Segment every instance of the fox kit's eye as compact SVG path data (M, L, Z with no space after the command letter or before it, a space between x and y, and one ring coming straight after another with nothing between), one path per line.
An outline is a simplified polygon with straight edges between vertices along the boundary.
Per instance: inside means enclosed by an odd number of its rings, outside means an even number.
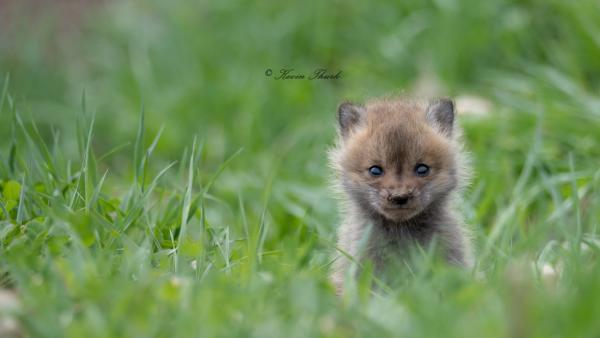
M429 174L429 170L430 170L429 166L428 166L424 164L417 164L415 167L415 174L418 176L422 176L420 177L426 176Z
M369 173L373 176L379 176L383 175L383 168L382 168L379 166L371 166L369 169Z

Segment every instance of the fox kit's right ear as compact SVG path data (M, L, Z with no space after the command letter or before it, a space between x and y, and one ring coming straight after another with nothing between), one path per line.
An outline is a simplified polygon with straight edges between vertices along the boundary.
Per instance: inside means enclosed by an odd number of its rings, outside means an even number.
M443 134L451 138L453 132L453 128L455 116L455 111L454 102L450 99L444 98L430 102L426 113L427 117L432 124Z
M354 128L359 125L364 116L365 110L364 106L358 105L348 102L343 102L338 108L337 114L339 126L339 130L342 137L346 137L350 132Z

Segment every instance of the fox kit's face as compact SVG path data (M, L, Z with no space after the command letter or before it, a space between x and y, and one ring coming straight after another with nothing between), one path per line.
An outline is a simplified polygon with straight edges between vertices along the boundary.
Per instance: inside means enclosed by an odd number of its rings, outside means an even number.
M394 221L408 220L423 211L427 207L456 187L456 164L452 139L453 135L454 107L450 100L439 100L427 106L396 101L382 101L360 106L345 103L340 106L338 113L342 143L338 159L338 167L341 172L342 185L351 198L367 209Z

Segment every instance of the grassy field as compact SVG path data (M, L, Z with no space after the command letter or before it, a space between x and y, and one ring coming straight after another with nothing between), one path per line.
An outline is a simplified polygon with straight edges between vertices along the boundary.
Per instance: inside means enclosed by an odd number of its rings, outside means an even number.
M0 303L0 320L15 320L25 337L364 337L600 337L600 49L600 6L597 1L530 0L387 2L376 5L358 1L327 3L315 0L296 4L130 0L94 3L69 12L61 5L33 11L25 4L1 7L0 42L0 287L18 295L20 305L12 310ZM344 99L359 101L371 96L414 92L458 97L473 95L491 102L486 114L460 114L476 175L465 196L464 213L473 232L478 260L474 271L460 271L433 260L427 252L390 287L369 291L374 277L366 270L343 298L337 298L326 277L335 247L336 197L329 188L331 174L325 153L335 140L335 108ZM339 80L277 80L264 71L289 68L307 74L320 67L343 74Z

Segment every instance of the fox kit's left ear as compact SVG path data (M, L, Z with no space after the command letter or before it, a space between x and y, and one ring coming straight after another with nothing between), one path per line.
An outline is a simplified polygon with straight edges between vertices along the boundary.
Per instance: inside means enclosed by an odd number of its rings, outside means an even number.
M452 136L455 115L455 111L454 104L452 100L447 98L443 98L430 102L426 114L428 119L432 125L442 133L448 136Z
M365 109L363 106L354 104L349 102L343 102L338 108L337 116L339 125L339 130L342 137L345 137L349 135L350 131L354 129L360 124L364 114Z

